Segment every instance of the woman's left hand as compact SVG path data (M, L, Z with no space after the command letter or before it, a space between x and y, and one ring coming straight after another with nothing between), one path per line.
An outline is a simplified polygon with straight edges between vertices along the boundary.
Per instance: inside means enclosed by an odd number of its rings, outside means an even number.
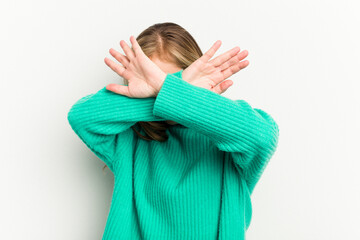
M110 54L123 65L118 64L107 58L104 59L105 63L114 71L119 75L128 81L128 86L121 85L112 83L107 85L106 89L115 93L134 98L144 98L156 96L167 74L160 69L153 61L148 58L142 50L135 37L131 35L130 40L133 48L129 47L125 41L121 40L120 44L126 55L122 54L113 49L110 49Z
M219 48L221 44L221 40L217 40L213 45L205 54L195 61L182 72L182 78L186 81L193 85L205 88L217 93L220 94L226 91L233 83L231 79L226 79L249 65L249 60L241 61L248 56L248 51L244 50L239 53L240 49L238 46L224 53L209 61L215 53Z

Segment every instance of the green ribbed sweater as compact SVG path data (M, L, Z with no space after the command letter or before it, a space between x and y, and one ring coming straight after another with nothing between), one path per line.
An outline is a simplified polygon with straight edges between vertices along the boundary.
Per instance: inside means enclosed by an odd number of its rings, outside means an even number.
M171 240L184 239L245 239L245 233L250 224L252 213L251 194L277 146L279 133L278 126L271 116L262 110L253 108L245 100L232 100L204 88L195 86L183 80L181 71L172 74L168 74L157 96L148 98L132 98L109 91L105 87L97 92L79 99L71 108L68 114L68 120L73 130L92 152L104 162L114 174L114 186L111 204L102 240L126 239L133 240L139 239L154 240L167 239ZM166 131L169 137L166 142L150 141L140 139L131 127L139 121L163 121L172 120L180 124L170 126Z

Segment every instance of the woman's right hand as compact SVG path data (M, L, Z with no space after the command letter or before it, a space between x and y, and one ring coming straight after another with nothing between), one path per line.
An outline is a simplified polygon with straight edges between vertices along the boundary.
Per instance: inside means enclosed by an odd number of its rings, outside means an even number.
M208 51L195 61L182 72L183 79L193 85L207 89L219 94L224 93L233 83L231 79L226 79L249 65L249 60L241 61L249 55L247 49L239 53L240 49L238 46L224 53L213 59L211 59L219 48L221 44L221 40L217 40L213 45Z
M126 56L111 48L109 51L114 58L123 65L118 64L107 58L104 59L105 63L114 71L119 75L128 80L128 86L121 85L113 83L107 85L106 89L115 93L134 98L140 98L155 97L162 84L165 79L167 74L160 69L156 64L145 55L134 36L130 36L130 40L132 45L132 49L127 45L125 41L121 40L120 44Z
M105 57L105 63L114 71L119 75L128 80L128 86L116 84L110 84L106 86L106 89L122 95L134 98L139 98L156 97L167 75L153 62L145 55L135 38L131 35L130 39L133 49L128 46L124 40L119 42L126 55L125 56L111 48L110 51L111 55L122 64L122 66ZM205 88L220 94L227 90L232 84L232 80L226 78L234 74L248 65L249 61L242 61L249 53L245 50L238 54L240 49L236 47L222 54L214 59L210 60L221 45L221 41L216 41L210 49L205 54L190 65L181 73L184 80L196 86Z

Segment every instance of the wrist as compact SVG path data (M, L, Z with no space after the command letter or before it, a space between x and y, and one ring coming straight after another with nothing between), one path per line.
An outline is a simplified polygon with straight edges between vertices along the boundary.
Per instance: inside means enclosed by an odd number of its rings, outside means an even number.
M161 74L160 72L158 77L157 75L157 79L156 81L157 85L155 87L155 97L157 96L160 91L165 80L167 76L167 74L166 73L161 71Z

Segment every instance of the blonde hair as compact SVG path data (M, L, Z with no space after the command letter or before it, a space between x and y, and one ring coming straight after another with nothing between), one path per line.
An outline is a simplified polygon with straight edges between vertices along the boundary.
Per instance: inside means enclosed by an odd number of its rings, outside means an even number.
M183 69L186 68L203 55L202 51L194 39L189 32L179 25L171 22L164 22L155 24L142 31L136 39L145 55L149 57L156 57L160 60L170 62ZM131 127L136 133L141 138L148 141L154 140L157 141L166 141L168 138L166 131L169 126L169 124L164 121L156 121L152 122L138 122ZM145 136L140 133L140 130L136 129L139 127L144 130ZM128 84L125 78L125 84ZM103 169L108 166L105 165Z

